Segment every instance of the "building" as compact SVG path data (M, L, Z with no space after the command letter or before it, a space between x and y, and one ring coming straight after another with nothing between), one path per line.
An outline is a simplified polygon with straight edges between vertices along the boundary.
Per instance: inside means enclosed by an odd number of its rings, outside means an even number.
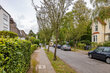
M22 35L20 37L23 41L25 39L27 35L24 31L25 30L20 30L20 34Z
M11 30L10 29L10 17L11 17L9 13L5 10L1 7L3 6L0 6L0 31L4 31L2 30L7 31Z
M107 19L103 21L99 18L96 18L97 20L93 22L92 27L92 42L100 43L104 43L106 41L110 41L110 19Z
M18 35L20 39L25 39L26 35L26 34L23 30L19 30L17 27L17 25L15 21L14 21L12 17L11 19L11 16L5 9L4 10L2 6L0 6L0 31L10 31L18 34Z
M18 29L16 24L12 18L10 20L10 31L18 34L19 37L21 37L20 30Z
M27 35L24 31L25 30L19 30L17 27L16 21L15 23L14 21L11 17L10 22L10 31L18 34L18 35L20 39L25 39Z

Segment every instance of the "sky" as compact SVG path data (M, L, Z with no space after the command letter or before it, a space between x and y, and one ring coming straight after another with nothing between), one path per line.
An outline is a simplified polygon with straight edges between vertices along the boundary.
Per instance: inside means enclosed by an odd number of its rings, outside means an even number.
M2 5L2 6L11 16L17 24L17 26L20 30L24 30L27 34L30 30L33 30L35 34L36 33L38 32L38 26L36 16L36 12L33 7L31 1L32 0L0 0L0 5ZM41 0L34 0L35 4L39 6L42 4L39 2L43 0ZM89 0L84 0L87 1L87 6L90 7L91 7L89 3ZM70 8L72 8L71 6Z
M31 29L35 32L33 33L36 33L38 32L38 26L36 16L36 12L33 7L31 1L32 0L0 0L0 4L11 16L17 24L17 26L20 30L24 30L27 34ZM40 5L40 0L36 0L35 4L36 3L38 5Z

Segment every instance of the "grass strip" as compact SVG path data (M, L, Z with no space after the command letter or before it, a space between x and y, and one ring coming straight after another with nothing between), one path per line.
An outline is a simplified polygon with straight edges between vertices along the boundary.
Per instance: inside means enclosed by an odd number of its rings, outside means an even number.
M65 64L58 56L56 61L53 61L53 53L51 52L47 52L46 48L45 51L53 67L56 72L57 73L76 73L76 71L71 68L71 67L66 64Z

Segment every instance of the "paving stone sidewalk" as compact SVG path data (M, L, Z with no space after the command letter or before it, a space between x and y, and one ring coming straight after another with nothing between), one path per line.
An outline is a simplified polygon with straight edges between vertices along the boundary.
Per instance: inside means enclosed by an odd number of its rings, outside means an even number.
M39 71L39 73L56 73L49 60L44 50L42 49L44 48L40 49L39 50L39 65L37 67Z

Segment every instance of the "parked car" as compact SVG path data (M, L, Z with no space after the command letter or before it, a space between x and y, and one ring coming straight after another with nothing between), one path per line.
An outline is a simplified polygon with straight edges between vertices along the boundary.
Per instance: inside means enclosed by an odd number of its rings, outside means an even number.
M93 51L88 52L88 56L91 58L93 58L106 61L106 63L110 64L110 47L98 47Z
M59 44L57 46L58 49L61 49L62 46Z
M63 45L61 48L61 50L65 50L66 52L66 50L71 51L71 49L70 45Z
M86 45L84 48L84 50L90 50L91 48L91 46L90 45Z
M56 47L56 44L54 44L53 47Z

